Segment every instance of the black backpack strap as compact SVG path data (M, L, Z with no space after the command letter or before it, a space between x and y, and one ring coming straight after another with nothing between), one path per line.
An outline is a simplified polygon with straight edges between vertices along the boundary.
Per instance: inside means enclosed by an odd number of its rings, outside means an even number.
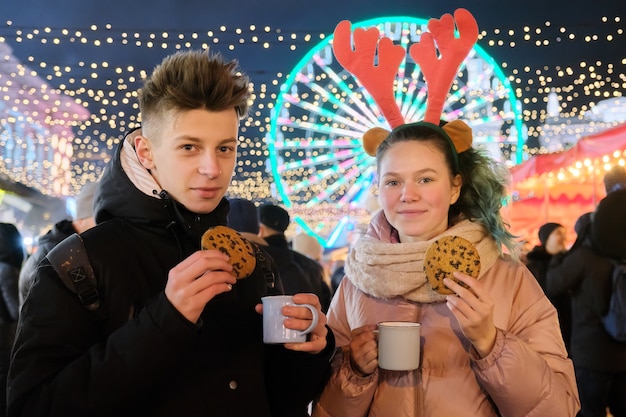
M83 306L90 311L100 311L101 303L97 285L97 281L92 267L89 261L83 241L79 234L73 234L62 242L53 248L46 256L66 287L71 291L76 293Z
M273 260L270 255L257 244L253 244L254 248L257 265L260 268L264 278L266 287L269 294L284 294L284 289Z
M269 290L274 289L276 285L275 275L272 269L272 265L270 259L258 245L254 245L255 255L257 264L260 265L261 269L263 273L266 285Z

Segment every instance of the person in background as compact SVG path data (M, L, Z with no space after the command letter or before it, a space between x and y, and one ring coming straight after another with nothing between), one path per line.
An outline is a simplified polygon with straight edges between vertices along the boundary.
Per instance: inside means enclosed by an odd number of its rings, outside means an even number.
M542 225L538 231L538 237L541 244L534 247L526 256L526 265L535 277L546 294L558 312L560 326L565 345L569 353L569 347L571 335L571 301L568 292L561 292L557 294L552 293L547 290L547 274L551 260L555 255L565 253L567 249L566 246L566 229L559 223L550 222Z
M316 238L304 232L301 232L294 235L291 242L292 249L314 260L319 263L321 263L323 258L324 248Z
M269 247L267 242L259 236L260 227L259 222L259 216L258 209L255 203L250 200L243 198L231 198L229 201L229 213L227 219L227 225L238 232L249 241L257 244L269 254Z
M6 399L7 377L9 369L10 356L15 334L19 310L18 287L18 277L26 253L21 234L13 223L0 223L0 288L2 296L0 302L0 416L6 416Z
M603 178L603 182L606 194L607 197L614 192L626 189L626 169L620 165L616 165L607 171ZM594 213L592 212L588 212L583 214L578 218L576 223L584 224L591 223ZM582 244L582 240L577 239L575 243L578 244ZM603 245L600 241L596 244ZM611 227L609 224L608 226L609 230Z
M626 189L618 189L610 192L599 204L595 212L583 214L576 222L577 239L568 253L553 256L547 275L547 290L551 293L570 293L572 302L572 327L570 349L575 369L581 404L581 417L603 417L607 415L607 406L614 417L626 417L626 344L613 339L604 328L602 317L607 313L612 290L612 278L615 261L626 259Z
M241 233L245 233L254 235L258 235L259 231L259 216L257 208L253 201L243 198L229 198L229 206L230 206L227 218L227 225L232 228Z
M75 233L80 234L96 225L93 212L93 198L95 190L97 186L97 182L87 182L81 189L76 198L76 213L72 220L65 219L58 222L44 235L39 237L37 241L37 248L26 260L20 272L19 281L19 299L21 308L33 282L37 268L42 259L47 255L50 250L63 240Z
M291 242L291 246L293 250L304 255L320 264L323 268L324 276L323 281L328 289L327 297L330 297L330 272L324 258L324 248L320 242L313 236L304 232L300 232L293 236Z
M325 384L334 347L333 333L328 331L318 298L313 294L295 294L293 306L283 307L286 328L305 329L311 324L312 312L298 304L309 303L319 311L320 320L305 343L271 345L263 343L262 296L275 293L275 269L261 261L250 275L237 280L227 255L218 250L201 250L202 235L213 226L226 225L229 205L225 197L236 165L240 122L246 116L251 95L249 79L236 64L208 51L186 50L167 56L145 80L138 94L142 130L123 139L103 172L95 196L94 211L97 225L80 236L97 281L98 307L93 303L85 307L76 293L65 287L49 259L58 258L72 261L73 237L58 244L40 264L32 287L22 309L9 373L8 416L123 416L306 417L309 404Z
M603 177L603 181L605 189L607 195L615 191L626 189L626 169L622 166L618 165L614 165Z
M265 203L258 207L260 224L259 236L267 242L270 254L277 263L284 288L286 293L311 292L317 295L322 306L322 310L326 312L331 300L330 288L324 279L325 275L324 269L320 263L294 250L290 247L285 234L291 220L288 212L283 207L270 203Z
M558 324L557 313L532 275L522 263L503 254L502 245L514 252L516 244L501 219L500 208L506 192L506 170L482 152L471 147L472 136L470 127L457 120L440 126L427 122L404 124L397 127L377 145L367 146L376 152L377 182L382 209L372 219L366 234L357 241L346 259L346 274L333 298L328 314L328 324L335 334L338 350L333 360L333 373L313 412L314 417L373 416L521 416L525 415L573 417L579 406L572 362L568 358ZM457 271L454 280L446 278L442 281L454 294L444 295L434 291L424 272L424 254L430 245L442 236L460 236L471 242L479 253L481 265L478 279ZM382 321L408 321L421 323L421 360L419 369L412 371L389 371L378 368L376 324Z

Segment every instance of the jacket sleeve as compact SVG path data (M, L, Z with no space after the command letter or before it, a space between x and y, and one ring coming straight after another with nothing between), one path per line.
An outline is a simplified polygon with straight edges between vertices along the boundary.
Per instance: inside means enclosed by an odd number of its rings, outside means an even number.
M483 358L479 358L475 351L471 351L473 367L478 379L490 396L503 416L540 416L569 417L574 416L579 408L579 402L573 366L567 355L561 335L556 311L529 274L521 268L518 273L523 274L516 288L510 289L516 292L508 329L498 329L495 346L490 354Z
M349 348L345 347L338 350L332 364L332 373L331 378L320 398L315 404L312 417L366 417L378 384L378 370L366 377L361 377L354 373L350 364Z
M133 399L175 369L181 356L192 341L199 328L179 314L162 293L131 319L104 340L99 324L94 318L94 313L87 310L80 304L77 295L66 289L52 267L42 263L20 316L8 379L8 416L57 416L80 415L100 416L115 415L115 411L110 408L113 404L131 403Z
M361 377L354 372L350 364L349 342L351 333L349 324L345 321L338 318L346 317L344 297L345 282L341 282L331 303L328 315L329 326L333 328L338 349L332 363L332 371L330 379L315 406L312 415L316 417L357 417L366 416L378 385L378 370L366 377Z

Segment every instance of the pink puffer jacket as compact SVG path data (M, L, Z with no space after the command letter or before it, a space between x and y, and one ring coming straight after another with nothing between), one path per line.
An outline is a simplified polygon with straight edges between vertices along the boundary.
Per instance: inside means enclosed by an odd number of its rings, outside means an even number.
M335 334L337 346L342 348L333 359L333 374L313 412L313 417L391 417L418 416L435 417L530 416L573 417L580 407L572 362L568 359L559 328L557 313L528 269L520 263L501 258L481 279L494 301L494 321L498 330L496 343L490 355L480 359L463 335L456 319L444 303L421 304L398 297L388 300L371 297L354 286L348 277L344 278L332 302L328 315L328 323ZM387 320L415 321L421 323L421 365L418 370L406 372L379 370L367 377L358 377L351 368L348 352L351 329Z

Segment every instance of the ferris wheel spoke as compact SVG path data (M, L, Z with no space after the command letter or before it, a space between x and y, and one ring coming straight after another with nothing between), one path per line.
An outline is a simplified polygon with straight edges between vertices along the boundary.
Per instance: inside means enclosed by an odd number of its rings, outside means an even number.
M484 124L491 124L495 122L499 122L503 120L503 117L498 114L492 114L491 116L474 119L468 122L468 125L473 128L475 127L479 127L479 125Z
M426 87L424 83L421 88L418 92L417 87L419 83L419 77L421 73L420 69L416 66L412 72L411 77L405 92L404 97L401 101L402 105L400 106L402 115L407 115L409 107L416 101L423 101L426 96ZM415 94L417 90L417 96Z
M338 134L350 137L358 137L360 134L355 134L352 130L344 129L333 127L323 124L315 123L293 120L285 118L278 118L278 124L282 126L298 128L299 129L311 131L323 134Z
M459 88L453 93L449 94L444 104L444 109L453 109L458 106L458 105L464 97L468 89L467 86L463 86ZM465 103L460 109L467 110ZM451 114L449 112L445 112L446 116L448 116Z
M319 171L305 179L294 183L285 189L288 193L293 192L298 192L305 188L316 186L326 180L338 175L338 173L352 166L362 164L363 161L369 158L367 155L361 154L355 157L347 159L335 166Z
M324 190L323 190L315 197L305 204L308 207L312 207L324 201L331 201L331 196L341 187L345 186L347 183L360 174L361 166L356 166L351 168L344 174L340 177L330 186Z
M335 95L331 94L330 89L325 88L322 86L315 84L310 85L311 90L318 94L325 99L331 104L337 107L339 111L343 112L352 116L356 120L361 121L361 125L374 126L377 124L368 120L366 116L358 111L353 107L348 104L345 100L338 99ZM353 100L359 100L355 93L351 92L347 95Z
M424 86L418 93L416 97L412 100L407 100L402 106L404 118L407 123L414 119L416 114L424 114L426 107L426 89Z
M324 67L323 70L329 77L346 96L349 97L366 118L372 123L377 125L384 121L384 117L378 108L370 94L359 84L359 90L366 101L361 100L339 75L330 67Z
M416 100L411 106L405 115L405 119L407 122L413 120L422 118L425 113L427 104L426 97L426 91L424 86L424 95L423 93L424 100Z
M335 112L305 101L300 100L297 96L288 93L285 97L285 101L310 113L319 115L325 117L334 121L342 123L356 130L363 130L363 124L358 122L353 119L339 115Z
M294 149L331 148L348 148L353 149L358 148L362 145L360 140L355 138L350 139L345 137L329 139L319 139L315 138L311 139L283 140L280 144L280 148L288 150Z
M354 181L352 185L341 198L339 201L339 205L344 205L354 200L358 200L358 195L370 188L374 174L374 166L370 164L362 164L363 171L359 177Z
M314 82L313 77L297 74L295 78L298 83L306 87L314 93L318 94L323 100L327 101L332 105L336 107L341 111L352 116L356 120L360 121L361 126L365 120L371 119L369 125L373 126L377 125L378 118L371 113L366 105L362 104L357 96L334 71L329 71L324 67L321 59L317 53L312 57L316 63L322 70L326 72L330 79L334 81L340 90L355 103L361 103L358 107L361 111L361 113L344 100L338 98L339 94L334 94L331 87ZM357 129L362 128L357 124ZM341 114L339 111L334 114ZM289 93L284 95L288 97Z
M407 66L407 55L405 55L403 60L401 61L400 66L398 70L398 76L396 80L395 95L395 100L399 103L404 101L406 97L404 94L404 90L401 84L405 78L405 73ZM401 40L402 46L406 49L408 44L408 40L404 34Z
M490 105L492 100L490 99L494 96L491 94L487 94L473 100L462 107L445 113L449 119L454 119L460 117L465 118L469 120L471 115L470 113L474 111L484 107Z
M343 150L330 154L318 155L318 156L306 158L299 160L291 162L285 163L279 167L280 173L285 172L306 167L316 166L321 164L325 164L340 161L353 154L352 150Z

